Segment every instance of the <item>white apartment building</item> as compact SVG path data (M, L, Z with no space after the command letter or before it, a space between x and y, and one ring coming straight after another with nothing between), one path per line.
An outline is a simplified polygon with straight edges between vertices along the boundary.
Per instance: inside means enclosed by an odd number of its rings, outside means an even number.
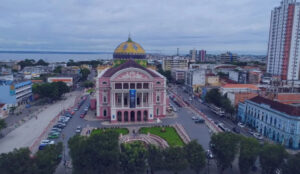
M299 76L300 50L299 44L300 38L300 3L296 2L296 0L283 0L280 6L273 9L271 13L270 27L269 38L268 50L267 63L267 72L271 74L276 76L280 76L282 80L300 80Z

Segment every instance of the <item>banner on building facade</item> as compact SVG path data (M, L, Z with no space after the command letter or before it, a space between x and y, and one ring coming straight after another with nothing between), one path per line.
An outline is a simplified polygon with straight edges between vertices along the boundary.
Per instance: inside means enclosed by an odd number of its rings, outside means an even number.
M130 108L135 108L135 102L136 94L136 90L135 89L131 89L129 90L130 98Z

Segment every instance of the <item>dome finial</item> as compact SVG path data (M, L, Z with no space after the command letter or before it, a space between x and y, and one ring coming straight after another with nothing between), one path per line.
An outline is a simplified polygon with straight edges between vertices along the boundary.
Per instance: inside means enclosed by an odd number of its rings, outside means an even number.
M130 31L128 37L128 42L132 42L131 35Z

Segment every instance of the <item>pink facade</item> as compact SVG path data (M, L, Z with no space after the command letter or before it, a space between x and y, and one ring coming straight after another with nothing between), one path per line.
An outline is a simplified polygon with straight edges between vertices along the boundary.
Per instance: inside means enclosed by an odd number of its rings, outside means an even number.
M104 120L108 120L114 123L117 122L150 122L157 118L166 116L167 97L166 96L166 79L156 71L143 67L132 60L130 60L118 66L105 70L98 75L97 88L97 118Z

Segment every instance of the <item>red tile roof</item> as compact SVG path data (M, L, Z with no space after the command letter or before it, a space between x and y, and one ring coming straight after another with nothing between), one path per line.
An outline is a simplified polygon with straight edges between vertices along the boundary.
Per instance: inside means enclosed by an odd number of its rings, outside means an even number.
M285 104L275 101L259 96L258 96L251 99L249 100L251 101L260 104L265 104L269 105L272 109L277 110L281 112L285 113L292 116L300 116L300 107L297 107Z
M254 90L258 90L259 89L256 85L250 84L226 84L222 86L224 87L222 88L248 88Z
M133 60L129 59L131 60L129 60L122 64L116 67L113 67L107 70L103 75L103 77L110 77L114 75L115 73L123 69L130 68L130 67L135 68L141 69L147 72L153 77L159 77L159 76L150 70L144 67L137 63Z

